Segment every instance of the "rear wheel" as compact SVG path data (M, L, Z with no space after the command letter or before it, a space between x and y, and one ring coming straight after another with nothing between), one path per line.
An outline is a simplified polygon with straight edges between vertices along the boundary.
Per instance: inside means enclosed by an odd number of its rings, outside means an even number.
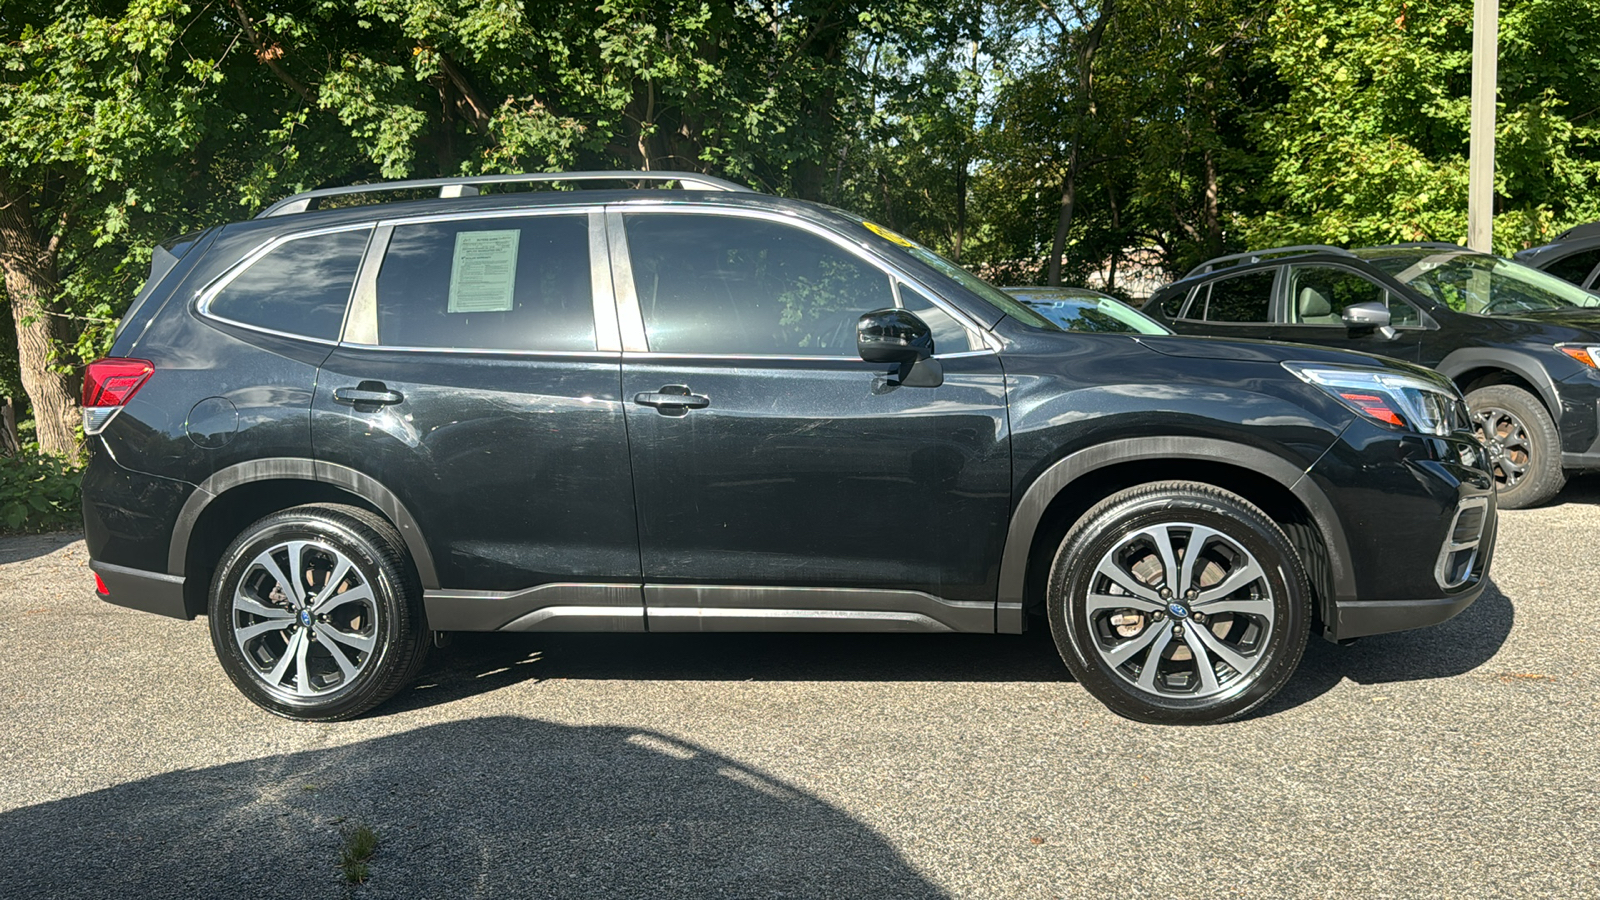
M1092 508L1066 536L1054 561L1048 592L1048 614L1057 649L1079 682L1113 711L1139 721L1168 724L1201 724L1237 718L1263 703L1286 684L1301 658L1309 632L1310 594L1298 557L1283 532L1263 512L1238 496L1198 482L1164 482L1124 490Z
M225 671L247 698L270 711L296 720L336 720L359 715L394 695L418 670L429 646L419 586L411 572L400 537L386 521L363 510L334 505L296 507L267 517L250 526L224 553L212 586L209 613L214 647Z
M1497 503L1500 508L1515 509L1537 506L1553 498L1566 483L1561 461L1559 433L1551 417L1539 400L1527 391L1511 385L1491 385L1467 393L1466 400L1476 433L1489 449L1490 463L1497 485Z

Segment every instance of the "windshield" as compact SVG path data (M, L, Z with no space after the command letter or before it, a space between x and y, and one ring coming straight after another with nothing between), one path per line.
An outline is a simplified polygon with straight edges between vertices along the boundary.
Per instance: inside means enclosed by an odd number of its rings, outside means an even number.
M1172 334L1172 331L1133 308L1111 297L1087 295L1051 297L1048 291L1031 292L1018 289L1012 292L1031 308L1067 331L1096 333Z
M1061 330L1055 324L1012 297L931 250L884 227L862 220L864 227L889 241L901 252L939 271L1002 312L1030 326L1051 330Z
M1371 262L1403 283L1455 311L1483 315L1517 315L1531 312L1600 306L1600 296L1541 271L1507 260L1483 254L1446 251L1426 256L1411 255L1373 258Z

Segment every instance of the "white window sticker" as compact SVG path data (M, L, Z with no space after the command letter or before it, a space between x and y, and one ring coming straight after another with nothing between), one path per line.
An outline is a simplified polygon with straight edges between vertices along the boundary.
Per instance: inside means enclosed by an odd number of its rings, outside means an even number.
M448 313L505 312L513 310L514 287L520 229L510 230L459 232L456 236L447 307Z

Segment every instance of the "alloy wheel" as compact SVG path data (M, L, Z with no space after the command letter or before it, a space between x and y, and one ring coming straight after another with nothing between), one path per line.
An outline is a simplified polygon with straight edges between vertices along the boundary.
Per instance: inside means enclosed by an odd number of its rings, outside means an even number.
M1219 696L1239 689L1262 661L1275 623L1274 603L1265 570L1240 542L1217 530L1193 523L1175 522L1142 528L1123 537L1102 557L1091 580L1085 610L1097 653L1115 675L1139 691L1173 699L1196 699Z
M1489 450L1490 462L1495 478L1501 488L1512 488L1527 474L1532 456L1532 448L1526 427L1518 417L1504 408L1486 405L1472 412L1474 431Z

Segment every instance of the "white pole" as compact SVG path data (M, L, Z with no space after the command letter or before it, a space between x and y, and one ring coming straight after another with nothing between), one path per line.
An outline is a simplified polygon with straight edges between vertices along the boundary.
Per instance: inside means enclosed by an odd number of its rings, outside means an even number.
M1495 130L1497 81L1498 23L1498 0L1474 0L1474 26L1469 158L1468 247L1481 252L1491 252L1493 223Z

